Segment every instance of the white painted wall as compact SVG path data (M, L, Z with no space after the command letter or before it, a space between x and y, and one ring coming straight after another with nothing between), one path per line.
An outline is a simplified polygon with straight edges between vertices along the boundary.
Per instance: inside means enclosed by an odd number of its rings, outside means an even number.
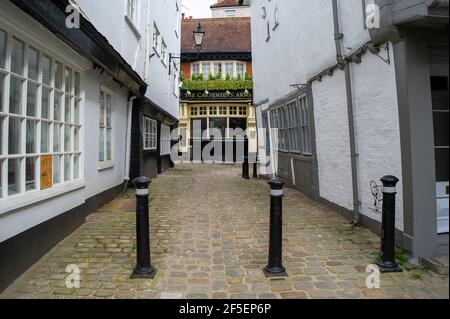
M251 3L254 88L255 104L272 105L295 90L288 85L305 83L316 74L336 64L332 4L330 0L255 0ZM358 177L361 206L361 213L373 219L381 221L381 216L373 211L374 199L370 190L370 182L373 180L379 183L382 176L392 174L402 179L398 108L395 75L395 64L391 49L391 65L387 64L378 57L370 53L365 54L361 64L351 64L355 119L358 160ZM320 81L314 81L312 85L319 175L320 197L349 210L353 210L352 180L347 105L344 71L336 70L332 76L326 76ZM344 54L349 55L367 43L370 39L368 31L364 25L362 0L339 0L340 28L344 35L342 47ZM396 225L399 230L403 230L403 205L402 185L400 181L397 199L397 212ZM274 23L273 18L276 7L278 8L279 26L273 30ZM267 20L270 24L270 37L267 41ZM267 16L264 20L260 14L264 6Z
M348 119L346 93L344 71L336 71L332 77L324 77L321 82L313 82L312 88L314 100L314 111L316 131L317 156L319 171L319 176L320 196L325 199L342 207L352 210L353 207L351 164Z
M1 24L6 26L22 39L29 41L36 47L83 72L84 82L84 97L81 107L81 117L82 129L80 134L82 155L83 157L81 171L85 176L81 180L43 191L35 191L4 200L0 200L0 243L26 230L53 218L83 204L88 198L119 185L124 182L126 133L126 119L128 92L127 88L122 88L107 76L100 74L99 70L93 70L92 64L81 57L44 28L37 22L15 7L8 0L0 0L1 13L0 11ZM100 113L99 106L99 94L101 84L115 92L115 99L113 115L114 153L114 166L106 170L98 171L99 137L98 126Z
M250 7L242 6L238 6L234 7L216 8L211 9L212 14L212 18L227 18L226 11L231 10L235 10L236 12L235 18L236 17L249 17L251 16L251 12Z
M127 0L114 0L114 6L110 0L78 0L81 9L95 26L110 42L121 55L148 84L148 88L146 96L160 107L178 119L179 114L178 110L179 104L178 96L173 94L173 78L169 76L168 62L165 66L157 56L150 57L154 52L152 46L154 22L156 24L168 48L168 53L172 53L178 56L180 52L180 38L181 0L138 0L138 17L135 24L130 24L126 18ZM179 9L177 14L177 4ZM179 60L175 61L179 64Z
M380 222L382 216L373 212L374 201L369 185L372 180L381 185L380 178L386 175L394 175L400 179L396 203L396 225L399 230L403 230L403 209L402 170L399 120L395 71L395 62L392 58L391 65L384 62L376 56L370 53L363 56L362 64L351 64L353 87L357 148L359 156L358 162L360 199L361 203L361 213Z

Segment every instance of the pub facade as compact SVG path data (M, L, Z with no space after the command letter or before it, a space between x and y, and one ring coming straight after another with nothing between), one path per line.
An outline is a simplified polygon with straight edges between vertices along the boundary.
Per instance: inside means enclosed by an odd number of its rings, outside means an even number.
M253 89L251 55L250 18L241 18L182 19L181 65L181 77L182 83L180 93L179 133L180 139L179 149L184 159L192 161L200 161L204 159L195 148L195 144L201 145L202 154L205 147L213 141L215 146L221 149L221 154L210 153L215 162L240 162L241 159L236 156L237 150L237 141L242 141L247 136L249 143L249 153L256 153L257 148L256 115L253 105ZM194 46L193 31L200 27L205 33L201 48Z

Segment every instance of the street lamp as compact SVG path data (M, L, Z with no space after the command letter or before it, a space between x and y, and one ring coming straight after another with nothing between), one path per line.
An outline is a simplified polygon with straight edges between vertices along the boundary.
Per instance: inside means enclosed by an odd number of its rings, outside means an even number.
M197 52L196 56L189 58L191 60L195 60L199 58L200 57L200 53L205 35L206 33L201 25L201 23L199 23L196 29L193 30L193 34L195 45ZM171 66L172 60L179 59L181 59L181 56L177 56L176 54L170 53L169 56L169 76L171 73Z
M202 26L201 27L201 23L199 23L197 27L193 32L194 36L195 43L198 53L201 49L202 45L205 34L205 32Z

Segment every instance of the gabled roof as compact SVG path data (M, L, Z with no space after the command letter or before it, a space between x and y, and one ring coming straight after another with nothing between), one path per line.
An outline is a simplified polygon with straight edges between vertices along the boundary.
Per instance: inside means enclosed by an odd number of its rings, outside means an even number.
M218 0L217 3L214 4L209 7L213 9L216 8L230 7L243 6L250 6L249 1L243 0Z
M193 36L193 32L200 23L204 30L205 34L202 47L201 52L205 53L236 52L251 52L251 23L249 17L237 17L233 18L223 18L201 19L186 19L182 20L181 53L197 52Z

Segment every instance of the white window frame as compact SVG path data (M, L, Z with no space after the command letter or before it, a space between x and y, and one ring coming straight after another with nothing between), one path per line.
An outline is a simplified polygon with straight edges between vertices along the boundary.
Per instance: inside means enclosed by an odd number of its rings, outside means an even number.
M153 30L153 38L152 45L155 52L159 57L161 54L161 34L158 27L157 27L156 23L154 23Z
M225 11L225 17L230 18L237 17L237 10L235 9L228 9L226 10Z
M158 136L158 130L157 121L147 116L143 116L143 126L142 130L143 142L143 150L146 151L153 151L157 150L158 146L157 144ZM150 125L150 132L146 131L147 127L147 123L151 124ZM146 142L148 141L149 143Z
M101 84L99 94L99 112L98 129L99 131L97 136L100 137L100 131L102 128L105 129L103 138L104 138L103 152L104 158L102 161L100 158L100 152L96 153L98 154L98 170L102 170L112 168L114 167L114 152L115 130L114 126L115 100L115 92ZM106 108L107 95L111 96L111 125L109 128L106 123L107 119L107 106ZM105 102L104 117L104 121L103 128L100 122L101 111L100 96L102 92L105 94L104 100ZM107 159L108 142L107 137L107 133L110 128L111 132L111 159ZM100 139L98 142L98 150L100 151Z
M162 124L161 125L160 144L160 155L163 156L170 155L171 151L171 133L170 126L169 126Z
M233 60L224 60L222 61L198 61L191 64L191 75L195 74L197 75L202 74L205 81L209 80L209 74L205 74L203 68L203 64L210 64L210 73L212 73L214 77L216 76L215 69L215 64L221 64L221 79L226 79L227 73L226 68L227 64L231 64L233 69L230 75L232 81L237 79L237 65L243 65L243 71L242 80L244 80L247 72L247 64L245 61ZM198 66L199 73L198 74L194 72L194 66Z
M34 41L20 32L16 32L14 27L7 26L0 23L0 30L6 33L6 59L4 69L0 68L0 73L3 77L3 109L0 109L1 134L0 149L0 214L53 197L84 186L84 145L83 141L84 131L83 121L84 95L84 75L83 71ZM47 189L41 191L41 175L40 158L45 155L51 155L53 159L59 157L60 167L59 171L60 183L54 183ZM23 64L24 69L22 74L15 74L11 71L11 45L13 37L24 43ZM21 101L19 114L14 114L9 112L10 81L12 77L22 82L21 93ZM18 119L20 126L20 148L17 154L9 154L8 150L9 136L9 121L12 118ZM8 182L8 164L9 160L18 160L18 192L10 195ZM26 149L27 137L27 121L35 122L34 153L27 153ZM29 54L32 49L38 53L38 67L36 79L31 79L28 70ZM27 108L28 88L31 83L36 89L35 114L31 115L27 114ZM34 188L27 190L26 171L26 165L27 159L34 159ZM51 76L49 85L43 82L43 56L51 58ZM42 142L42 129L43 123L48 123L48 151L44 152L41 150ZM42 117L42 93L44 89L49 91L48 104L48 118ZM55 94L61 94L60 120L54 120L54 100ZM60 89L55 87L55 70L56 62L60 63L62 70L62 80ZM58 152L54 152L54 125L60 125L59 144L60 148ZM69 128L70 149L65 150L65 127ZM65 110L66 95L70 103L70 118L66 121ZM65 73L66 69L70 69L70 90L66 91L66 80ZM70 171L66 180L64 158L68 158ZM75 92L75 74L79 75L79 91ZM78 158L78 176L74 177L75 169L75 158ZM78 104L78 122L75 124L75 104ZM78 150L75 150L75 133L76 129L78 133Z

